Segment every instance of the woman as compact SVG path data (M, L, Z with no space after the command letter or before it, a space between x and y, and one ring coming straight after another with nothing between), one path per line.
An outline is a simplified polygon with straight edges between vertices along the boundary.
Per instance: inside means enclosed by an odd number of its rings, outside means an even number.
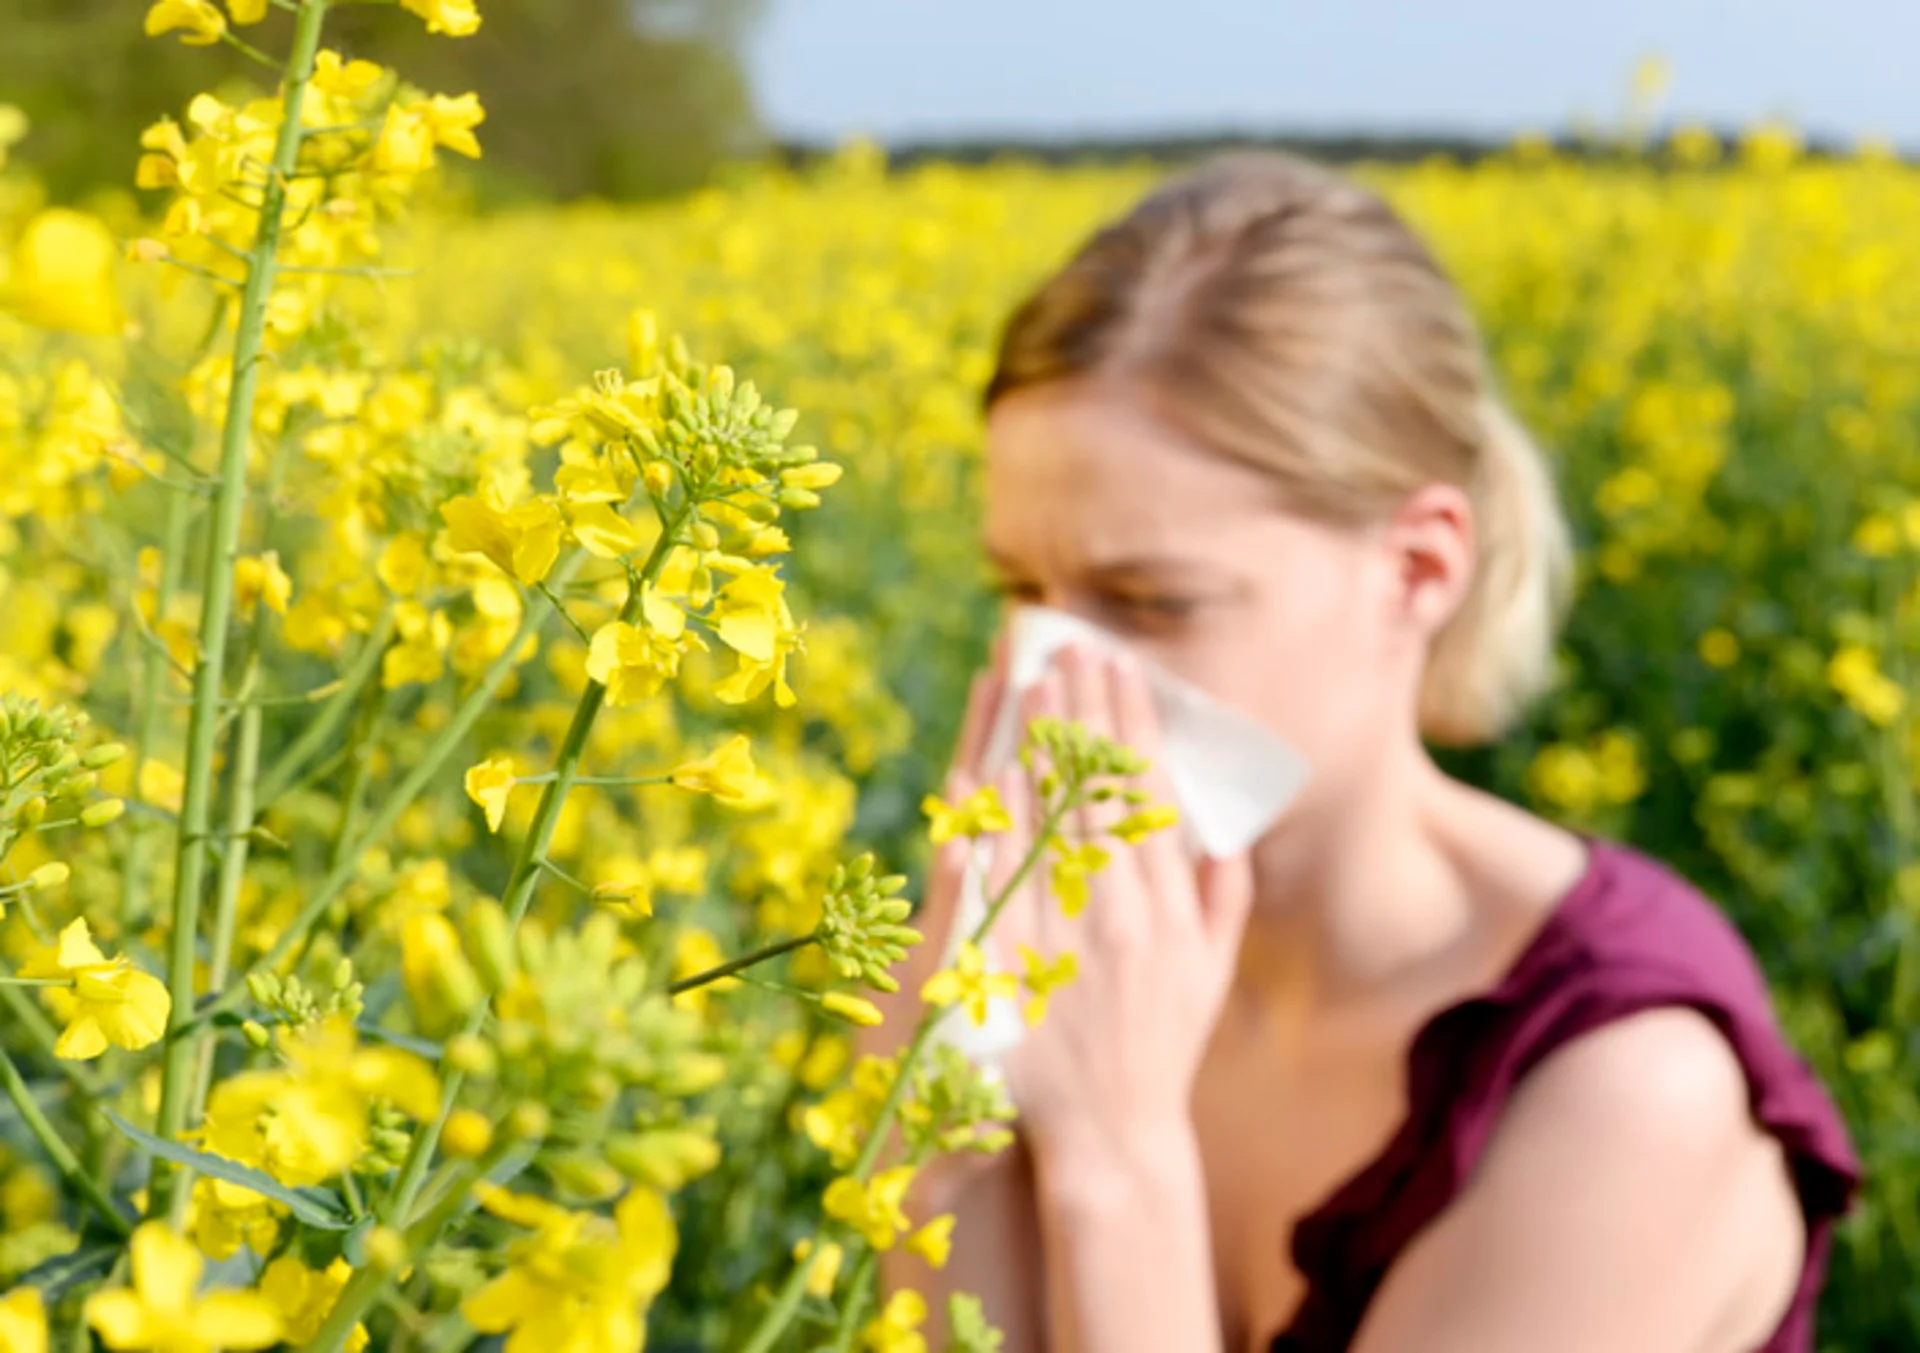
M1855 1164L1835 1111L1777 1031L1757 968L1730 926L1681 880L1619 846L1579 837L1444 776L1422 745L1493 738L1545 682L1567 566L1566 534L1539 455L1493 396L1482 345L1458 295L1409 229L1371 192L1289 157L1233 156L1170 183L1092 240L1012 316L988 393L986 546L1014 600L1075 612L1293 742L1315 767L1311 786L1247 858L1188 866L1171 832L1119 853L1074 924L1030 890L1007 910L999 943L1079 950L1082 973L1007 1065L1021 1145L988 1163L948 1162L919 1181L916 1213L957 1212L956 1254L942 1273L889 1255L889 1283L979 1292L1018 1350L1283 1350L1287 1353L1801 1353L1812 1348L1812 1315L1830 1229L1855 1184ZM1025 698L1027 711L1076 718L1154 754L1151 708L1131 664L1073 651ZM962 856L952 847L935 864L909 1001L951 926ZM950 794L966 794L1000 679L979 681ZM1023 831L1031 799L1017 775L999 786Z

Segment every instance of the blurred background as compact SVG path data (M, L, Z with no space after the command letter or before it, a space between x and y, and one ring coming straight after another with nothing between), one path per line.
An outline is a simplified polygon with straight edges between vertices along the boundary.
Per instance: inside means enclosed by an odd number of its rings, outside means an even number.
M526 451L521 413L651 343L637 310L801 411L800 435L849 472L796 531L785 577L807 628L798 712L752 731L777 757L784 798L697 913L724 941L804 925L826 863L855 843L910 864L925 844L920 797L939 783L966 687L998 616L976 549L978 398L1002 319L1026 288L1175 162L1227 142L1290 144L1349 165L1420 228L1473 303L1506 392L1548 449L1580 544L1578 597L1556 691L1501 746L1450 759L1458 772L1568 824L1631 842L1668 861L1723 902L1766 966L1786 1028L1839 1098L1868 1164L1869 1190L1837 1241L1822 1347L1852 1353L1920 1349L1920 718L1920 333L1920 5L1910 0L1615 0L1599 5L1413 0L479 0L480 32L450 41L393 5L341 5L328 42L391 65L426 92L480 94L479 160L439 155L446 177L383 246L405 275L328 295L324 319L288 318L289 347L383 382L364 419L370 464L423 465L436 492L469 492L476 439ZM150 232L164 198L132 189L142 130L208 88L239 100L260 74L239 51L143 37L144 0L0 0L0 143L22 130L0 183L0 260L47 201L86 205L121 243ZM59 530L33 535L48 556L0 551L0 683L88 699L113 720L122 595L68 560ZM205 297L129 267L98 307L126 422L144 443L204 455L179 378L207 327ZM705 1207L697 1184L669 1306L695 1332L783 1253L759 1206ZM781 1140L730 1155L758 1186L805 1201L819 1153ZM344 584L318 539L281 547L303 598ZM53 408L68 348L10 349L0 329L0 371L40 372ZM37 424L0 403L0 469ZM284 52L288 16L274 11L246 41ZM563 685L580 660L563 635L541 654ZM124 516L143 542L157 513L133 494ZM447 854L482 879L486 839ZM685 728L710 728L717 713L683 697ZM437 687L396 696L398 710L431 710ZM429 495L396 475L425 531Z
M1224 140L1287 140L1338 158L1486 148L1530 132L1571 140L1619 124L1660 84L1665 118L1731 132L1768 118L1790 123L1812 142L1837 147L1865 138L1920 145L1920 98L1913 93L1912 54L1920 49L1920 7L1901 0L1620 1L1604 6L1551 6L1520 0L1467 0L1441 7L1405 0L1310 4L1262 0L968 0L490 0L482 31L468 42L438 42L390 6L343 12L341 45L384 53L427 89L478 92L493 121L479 184L490 201L542 196L626 199L679 191L712 175L722 163L774 151L817 151L858 135L900 151L973 155L1014 146L1053 156L1090 150L1180 150ZM29 155L59 198L131 173L139 128L204 85L212 61L236 79L249 72L240 53L157 47L127 20L127 0L0 0L0 85L33 122Z

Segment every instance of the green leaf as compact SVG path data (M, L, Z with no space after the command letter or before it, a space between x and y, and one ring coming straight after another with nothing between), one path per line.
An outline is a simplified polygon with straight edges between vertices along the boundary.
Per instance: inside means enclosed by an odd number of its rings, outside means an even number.
M52 1257L19 1275L17 1281L20 1285L36 1287L50 1305L76 1284L105 1276L125 1249L125 1243L117 1240L90 1245L84 1245L68 1253Z
M202 1174L237 1184L283 1205L300 1221L320 1229L346 1231L354 1222L332 1195L317 1189L287 1187L258 1169L160 1137L136 1127L110 1109L105 1114L119 1131L142 1149L177 1164L187 1166Z

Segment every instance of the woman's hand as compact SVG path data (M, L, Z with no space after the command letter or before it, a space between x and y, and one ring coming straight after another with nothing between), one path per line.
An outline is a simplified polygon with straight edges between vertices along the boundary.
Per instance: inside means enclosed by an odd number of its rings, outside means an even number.
M971 840L958 836L938 848L929 868L924 896L910 923L924 936L890 972L901 983L897 992L875 994L875 1003L885 1016L882 1025L859 1029L855 1047L864 1055L889 1056L906 1047L925 1008L919 994L926 980L937 971L955 923ZM948 803L958 803L979 789L979 764L1005 690L1005 638L995 645L991 662L973 681L952 768L942 794Z
M1010 1091L1039 1155L1060 1144L1077 1156L1132 1161L1149 1142L1190 1142L1190 1095L1202 1056L1228 990L1253 891L1246 857L1192 864L1176 829L1156 832L1130 847L1107 830L1131 809L1118 799L1081 808L1061 829L1070 840L1099 840L1112 859L1091 881L1091 896L1081 915L1070 920L1044 888L1044 863L1008 902L990 939L1003 964L1018 971L1027 961L1050 962L1067 950L1078 952L1078 977L1050 997L1046 1015L1007 1061ZM1076 648L1067 650L1025 700L1023 714L1073 720L1136 751L1151 764L1140 784L1160 805L1173 802L1161 760L1160 730L1145 678L1135 662ZM1016 828L995 840L992 897L1030 846L1039 808L1023 774L1015 773L1000 785Z

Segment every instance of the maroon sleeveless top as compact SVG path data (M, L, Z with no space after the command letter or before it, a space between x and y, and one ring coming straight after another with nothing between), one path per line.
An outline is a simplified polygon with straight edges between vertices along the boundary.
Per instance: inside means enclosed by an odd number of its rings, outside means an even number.
M1357 1333L1371 1298L1402 1249L1442 1212L1473 1172L1510 1097L1528 1070L1583 1033L1650 1008L1682 1006L1700 1010L1719 1027L1746 1071L1754 1119L1783 1144L1806 1218L1809 1241L1798 1291L1781 1325L1757 1353L1812 1353L1815 1310L1833 1222L1848 1208L1859 1168L1840 1117L1814 1076L1783 1040L1759 969L1735 929L1709 901L1666 868L1619 845L1594 841L1589 867L1496 988L1442 1010L1425 1024L1408 1052L1408 1115L1381 1154L1296 1225L1291 1252L1308 1290L1290 1325L1273 1340L1272 1353L1344 1353Z

